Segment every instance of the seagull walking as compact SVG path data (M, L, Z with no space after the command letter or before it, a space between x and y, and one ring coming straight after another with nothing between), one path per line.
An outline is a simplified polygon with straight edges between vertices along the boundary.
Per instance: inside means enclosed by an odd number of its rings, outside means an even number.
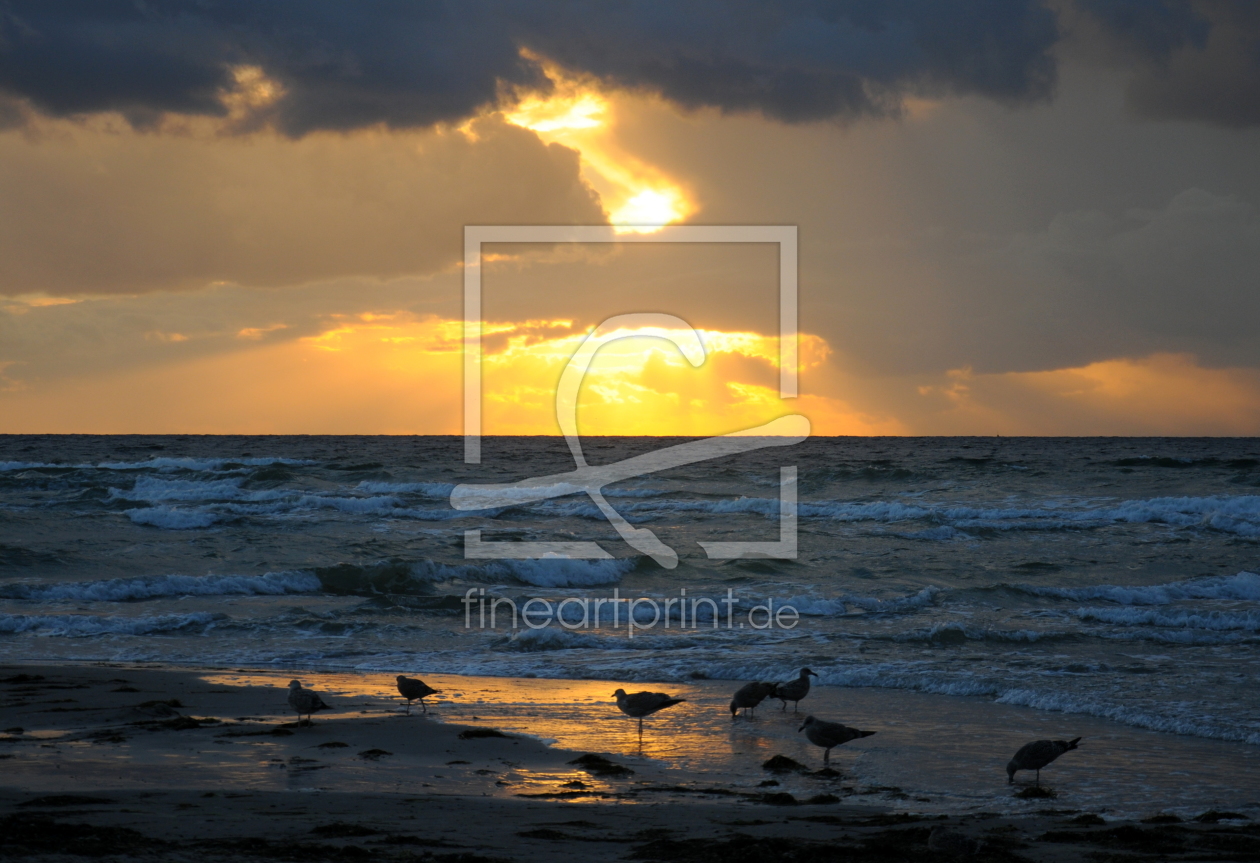
M798 702L809 694L811 684L809 676L819 676L808 668L801 668L798 679L785 683L776 685L772 696L782 701L782 710L786 711L786 702L791 700L794 704L794 712L797 712Z
M1077 749L1081 736L1068 741L1058 740L1042 740L1031 742L1020 748L1007 765L1008 784L1013 784L1015 773L1019 770L1034 769L1037 774L1036 784L1039 788L1039 771L1054 761L1065 752Z
M638 719L639 736L642 737L643 725L643 717L647 716L666 708L683 702L687 699L675 698L663 693L657 693L644 691L631 694L627 694L624 689L617 689L613 695L620 710L627 715Z
M824 766L829 765L829 754L831 749L855 739L863 738L874 735L875 731L864 731L837 723L821 720L809 715L797 731L805 731L808 739L813 743L824 748Z
M407 677L399 674L396 679L397 688L401 696L407 700L407 715L409 715L412 701L419 700L425 713L427 713L427 706L424 700L427 696L440 693L421 680Z
M288 704L298 713L298 725L302 725L302 716L307 715L306 725L310 725L312 721L312 714L321 710L331 710L332 708L324 702L318 693L309 689L304 689L300 681L294 679L289 684Z
M730 705L732 720L736 718L739 709L749 710L750 715L761 702L775 691L776 684L765 682L752 682L741 687L734 695Z

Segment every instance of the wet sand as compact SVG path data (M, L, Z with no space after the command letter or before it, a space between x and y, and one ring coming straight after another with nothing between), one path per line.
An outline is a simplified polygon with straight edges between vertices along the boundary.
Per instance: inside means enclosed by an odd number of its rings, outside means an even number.
M1021 812L939 815L898 788L865 785L853 774L862 754L844 751L839 776L817 776L818 753L777 746L790 737L729 730L720 745L738 747L749 768L697 771L690 743L671 749L671 728L715 707L703 701L721 695L716 683L687 692L693 713L649 718L642 757L628 721L609 704L606 681L522 681L424 676L444 693L429 715L406 716L389 676L203 671L98 665L0 668L0 856L55 859L115 855L132 859L429 859L454 861L634 859L688 861L773 859L790 851L800 860L943 859L927 842L935 825L985 842L975 860L1155 859L1235 860L1260 858L1260 824L1208 812L1204 821L1152 811L1160 823L1120 820L1057 800L1020 800ZM285 702L285 684L294 676L327 695L337 712L317 714L311 727L299 726ZM557 719L548 705L596 703L603 696L609 720L580 748L571 721ZM535 717L508 714L518 686L543 693ZM808 768L775 775L759 767L771 753L802 759ZM763 706L765 729L797 722ZM528 724L560 744L553 746L518 732ZM1043 784L1064 788L1068 775L1050 769ZM570 764L583 753L603 755L606 763Z

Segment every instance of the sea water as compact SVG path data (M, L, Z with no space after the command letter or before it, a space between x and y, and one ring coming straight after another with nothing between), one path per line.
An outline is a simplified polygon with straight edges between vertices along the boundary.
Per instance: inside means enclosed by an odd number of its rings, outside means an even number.
M969 717L1027 715L1050 736L1075 736L1073 724L1132 730L1168 745L1223 746L1221 800L1228 802L1230 757L1250 760L1260 740L1260 442L1254 439L824 438L634 478L606 489L608 502L633 526L650 530L681 557L672 571L630 549L585 494L479 512L455 511L448 498L458 482L509 482L573 469L562 438L485 438L482 465L464 465L462 440L454 437L0 436L0 661L146 661L176 665L600 680L658 688L709 681L783 680L805 665L818 674L813 704L844 714L844 691L924 693ZM710 560L699 542L779 539L780 467L797 467L798 555L795 559ZM465 558L465 533L477 529L483 541L596 541L608 559L478 560ZM683 439L591 438L584 443L591 464L607 464L677 443ZM622 599L680 600L652 626L652 605L637 604L631 631ZM584 628L576 615L582 599L606 601ZM569 599L563 622L539 612ZM509 600L540 613L511 619ZM764 610L794 609L767 628ZM497 599L496 628L480 612Z

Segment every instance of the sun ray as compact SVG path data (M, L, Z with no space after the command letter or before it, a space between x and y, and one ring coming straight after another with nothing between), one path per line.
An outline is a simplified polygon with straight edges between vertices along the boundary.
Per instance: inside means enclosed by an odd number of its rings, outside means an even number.
M601 92L593 82L573 79L552 64L541 61L554 86L549 94L516 94L516 103L502 114L508 122L532 130L548 143L559 143L580 152L583 175L600 194L609 213L610 222L618 233L653 233L670 224L680 222L695 211L696 207L688 191L678 182L660 170L625 152L616 143L616 98Z

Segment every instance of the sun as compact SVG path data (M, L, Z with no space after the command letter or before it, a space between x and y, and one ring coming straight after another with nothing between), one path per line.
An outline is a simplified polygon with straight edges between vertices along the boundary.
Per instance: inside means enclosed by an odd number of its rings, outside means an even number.
M616 143L616 94L609 95L600 91L594 82L574 80L552 64L532 57L542 63L554 86L546 95L533 94L517 95L515 103L501 114L509 123L532 130L548 143L560 143L580 152L583 175L600 195L610 215L610 222L617 233L654 233L667 225L682 221L696 209L686 189L659 169L623 151Z

